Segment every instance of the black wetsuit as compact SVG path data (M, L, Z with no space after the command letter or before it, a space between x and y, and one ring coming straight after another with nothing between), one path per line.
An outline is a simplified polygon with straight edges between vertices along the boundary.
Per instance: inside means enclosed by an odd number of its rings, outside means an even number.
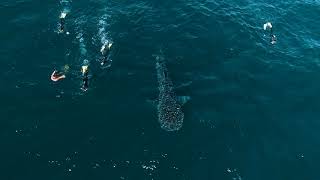
M107 62L109 54L110 54L110 49L108 46L107 49L103 52L102 53L103 57L101 59L101 63L104 64Z
M64 18L60 18L60 31L63 32L64 31L65 19Z
M89 86L89 81L88 72L85 72L83 75L83 77L82 82L83 80L82 88L83 90L87 90Z
M273 33L273 28L270 28L270 42L272 43L277 41L275 40L277 40L275 35Z

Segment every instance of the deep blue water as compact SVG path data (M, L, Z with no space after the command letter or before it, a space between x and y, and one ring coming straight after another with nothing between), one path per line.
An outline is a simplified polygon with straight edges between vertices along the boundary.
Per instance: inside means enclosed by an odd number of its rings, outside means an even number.
M31 0L12 1L2 0L0 4L0 81L1 85L0 94L1 101L0 112L0 180L40 179L55 180L67 179L86 180L104 179L165 180L241 180L319 180L320 124L320 2L316 0L295 1L251 0L230 1L194 0L177 1L127 0L51 1ZM168 71L178 96L188 96L192 99L183 106L184 118L183 128L171 133L161 129L157 117L157 108L150 102L158 97L158 84L154 56L159 54L160 48L167 63ZM98 61L100 48L105 39L114 42L111 54L112 63L110 68L101 68ZM85 93L81 91L81 66L84 59L90 60L90 89ZM57 83L50 82L50 75L54 68L61 68L66 64L71 66L66 79ZM70 35L56 33L60 12L67 9L69 13L66 18L66 28ZM279 41L274 45L269 44L269 34L263 30L263 23L271 21Z

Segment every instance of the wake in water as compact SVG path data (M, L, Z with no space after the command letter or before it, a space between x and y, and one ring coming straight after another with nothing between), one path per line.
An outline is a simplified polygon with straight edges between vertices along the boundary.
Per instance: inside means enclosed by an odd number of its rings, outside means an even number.
M83 35L84 34L80 31L77 35L76 37L79 41L79 47L81 58L85 58L87 54L87 51L85 41Z
M168 75L168 71L166 65L165 60L163 56L156 56L156 66L157 76L159 87L159 102L157 107L158 113L158 120L160 124L161 128L167 131L175 131L179 130L182 126L183 125L184 113L183 113L180 105L177 101L177 98L173 90L173 84L171 80Z
M105 14L100 19L98 25L99 30L98 31L98 38L99 38L102 45L100 50L101 54L100 60L99 60L102 67L106 68L111 67L112 61L112 60L110 57L111 48L113 44L111 38L109 37L107 29L109 25L108 22L109 16Z

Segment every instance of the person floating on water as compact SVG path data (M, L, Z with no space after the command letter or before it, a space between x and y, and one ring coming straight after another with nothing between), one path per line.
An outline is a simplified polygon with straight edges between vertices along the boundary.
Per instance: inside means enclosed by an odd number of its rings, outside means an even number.
M65 74L62 72L56 70L55 69L51 75L51 80L56 82L57 81L61 80L62 79L66 78Z
M81 88L83 91L87 91L89 86L89 76L88 78L89 74L89 69L88 71L89 66L88 63L84 63L84 65L83 65L81 70L82 74L82 86ZM85 62L88 62L86 59Z
M273 34L273 27L271 23L272 22L268 22L264 24L264 30L269 30L270 32L270 42L271 44L275 44L277 40L277 38L275 34Z
M111 51L112 43L110 42L105 43L103 46L102 46L100 51L102 55L101 62L102 67L104 64L105 66L106 61L107 62L109 54L110 54L110 49Z
M52 74L51 75L51 80L55 82L56 82L62 79L66 78L66 75L65 75L68 71L69 70L69 66L67 65L65 65L61 71L57 70L54 70Z
M275 44L277 40L277 38L273 33L271 36L270 42L271 44Z
M59 33L63 33L65 29L65 18L67 14L66 12L62 12L60 15L59 19L60 19L59 29Z

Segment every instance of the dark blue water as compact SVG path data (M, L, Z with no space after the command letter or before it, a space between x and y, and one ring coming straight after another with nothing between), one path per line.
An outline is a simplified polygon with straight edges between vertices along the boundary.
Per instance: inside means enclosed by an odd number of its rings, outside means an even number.
M237 1L187 0L183 1L103 0L75 1L71 2L30 0L13 1L1 0L0 5L0 81L1 85L0 92L1 103L0 110L0 180L40 179L59 180L63 179L90 180L100 179L209 180L217 179L254 180L319 180L320 122L320 58L320 2L316 0L294 1L263 1L243 0ZM163 54L176 95L190 97L189 101L183 106L184 118L183 126L179 131L167 132L160 127L154 102L159 95L155 57L161 50ZM111 68L101 68L99 64L100 46L107 40L113 42ZM81 91L81 66L84 59L90 60L90 89L86 92ZM54 67L58 69L67 64L71 66L66 79L57 83L49 81ZM263 24L271 20L278 40L274 46L269 43L269 33L263 30ZM66 30L71 34L57 33L59 14L67 9Z

